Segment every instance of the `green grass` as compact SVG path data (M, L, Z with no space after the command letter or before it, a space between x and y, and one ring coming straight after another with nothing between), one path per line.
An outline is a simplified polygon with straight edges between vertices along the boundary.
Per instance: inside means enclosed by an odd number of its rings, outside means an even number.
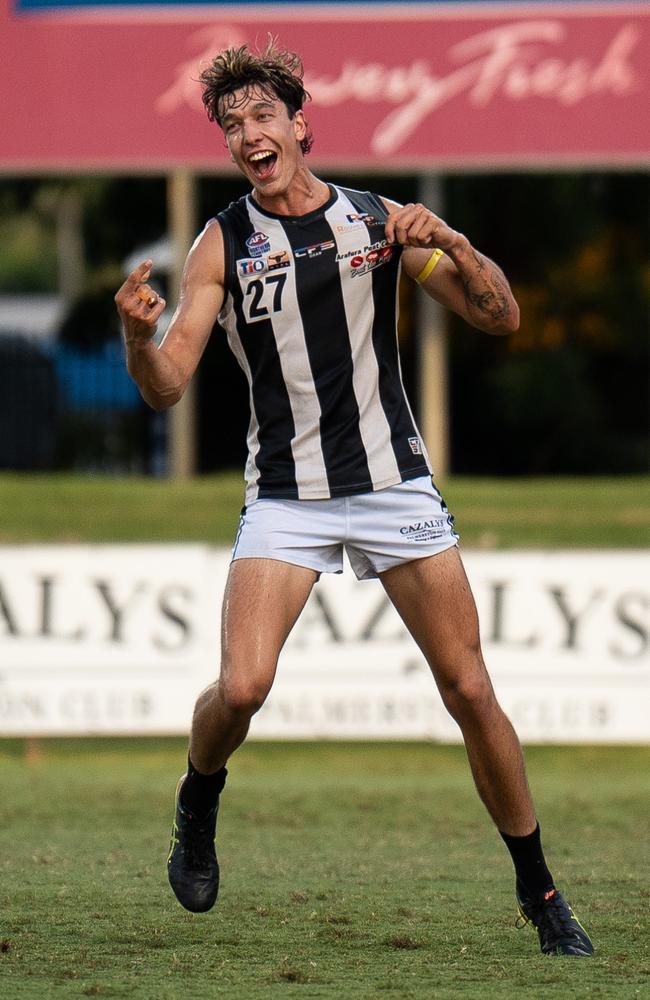
M2 773L0 991L9 1000L65 1000L87 996L136 1000L323 998L337 1000L517 998L521 1000L648 997L649 982L647 808L650 768L650 748L529 748L527 757L551 867L595 940L597 952L593 959L547 959L539 953L535 932L515 929L511 869L507 854L473 792L462 748L415 744L247 744L233 759L218 826L223 888L216 908L208 915L190 915L178 907L166 883L164 865L175 778L184 763L184 743L177 740L44 741L40 761L25 761L20 742L0 743Z
M83 542L128 541L203 541L213 544L231 544L243 499L243 482L240 473L228 473L213 477L202 477L186 482L164 481L154 479L0 474L0 543L75 541ZM650 545L650 476L572 479L475 479L455 477L440 485L451 510L455 513L463 545L487 548L532 547L641 547Z
M462 748L391 744L249 744L234 757L219 827L224 888L212 914L192 916L177 906L166 884L164 861L175 778L184 764L183 741L54 741L43 741L41 760L25 761L21 742L0 741L0 995L8 1000L64 1000L87 996L141 1000L261 1000L298 997L349 1000L480 998L484 1000L642 997L650 994L647 824L650 748L534 748L527 755L551 866L596 940L594 960L548 960L540 956L533 931L516 932L508 856L473 793ZM0 475L0 542L197 541L230 545L243 496L240 474L184 481ZM452 479L442 486L466 545L487 547L644 546L650 544L649 477L617 479L493 480Z

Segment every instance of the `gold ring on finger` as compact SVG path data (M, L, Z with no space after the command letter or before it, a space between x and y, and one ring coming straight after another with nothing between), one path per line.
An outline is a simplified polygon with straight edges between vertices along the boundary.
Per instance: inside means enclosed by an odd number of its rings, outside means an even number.
M157 296L144 286L142 286L136 290L137 297L145 302L149 308L153 308L159 301Z

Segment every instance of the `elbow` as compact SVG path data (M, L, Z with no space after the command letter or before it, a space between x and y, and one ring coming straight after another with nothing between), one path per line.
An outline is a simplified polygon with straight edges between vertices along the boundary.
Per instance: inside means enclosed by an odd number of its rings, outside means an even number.
M138 387L141 397L150 408L157 412L162 412L174 406L182 397L189 382L189 378L184 378L168 382L148 377L138 377L138 373L130 372L131 376Z
M142 395L145 401L155 412L163 412L173 407L182 398L183 392L160 395Z
M510 315L510 320L507 332L510 333L517 333L520 327L520 310L517 302L513 299L512 307Z
M166 400L162 400L156 397L147 396L143 396L144 400L151 409L156 412L164 412L175 404Z
M167 363L157 365L140 363L139 356L127 358L127 369L130 376L137 386L144 402L152 409L158 412L166 410L177 404L182 397L191 379L191 373L177 365L173 366Z
M140 389L141 396L150 408L157 412L162 412L169 409L178 403L184 393L185 386L171 388L164 391L157 391L150 386L146 387L141 386Z
M493 335L500 336L504 336L515 333L519 330L520 324L520 311L517 303L513 300L509 308L485 331Z

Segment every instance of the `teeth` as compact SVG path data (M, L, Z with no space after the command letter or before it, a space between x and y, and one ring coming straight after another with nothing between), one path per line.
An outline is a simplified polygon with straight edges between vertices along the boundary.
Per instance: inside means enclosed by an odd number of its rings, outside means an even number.
M261 152L255 153L250 156L249 159L251 162L260 160L268 157L273 155L272 151L263 151Z

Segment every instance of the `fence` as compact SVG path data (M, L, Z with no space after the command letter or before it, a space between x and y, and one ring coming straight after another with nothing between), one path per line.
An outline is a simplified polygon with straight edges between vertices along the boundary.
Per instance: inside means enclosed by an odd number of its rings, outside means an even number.
M86 349L57 340L3 331L0 335L0 469L23 471L63 471L161 474L164 470L166 420L163 415L154 413L145 406L125 367L121 342L116 337Z

